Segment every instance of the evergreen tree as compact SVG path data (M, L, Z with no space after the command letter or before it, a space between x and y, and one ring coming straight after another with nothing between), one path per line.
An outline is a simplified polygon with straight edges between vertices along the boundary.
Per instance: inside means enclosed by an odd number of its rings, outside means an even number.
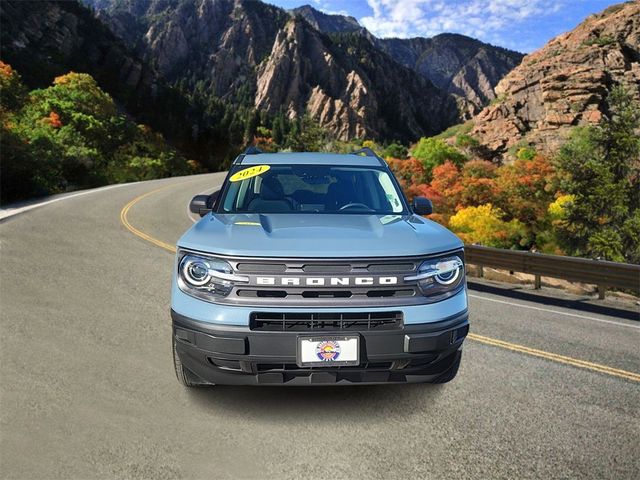
M257 112L255 109L251 109L246 116L244 137L245 143L251 142L255 135L259 122L259 117Z
M275 143L279 145L283 143L286 134L285 129L284 115L280 111L275 117L273 121L272 132L272 138Z
M640 126L640 109L631 96L621 87L615 87L608 96L609 114L597 127L589 127L576 130L567 144L561 150L557 161L562 180L561 190L572 197L572 201L566 204L564 218L557 226L560 241L568 254L619 261L639 262L640 224L640 139L636 133Z

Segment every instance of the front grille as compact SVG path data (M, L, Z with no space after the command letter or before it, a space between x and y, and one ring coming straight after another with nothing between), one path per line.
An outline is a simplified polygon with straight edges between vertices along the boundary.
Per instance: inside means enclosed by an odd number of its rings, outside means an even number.
M414 275L427 256L355 258L350 259L258 258L220 256L230 264L232 271L249 278L248 282L234 284L228 296L215 299L217 303L250 306L260 308L272 307L305 308L338 307L359 308L384 307L391 308L429 303L429 299L423 295L414 281L403 281L406 276ZM372 283L357 283L357 278L373 279ZM396 280L388 283L382 282L382 278ZM312 278L320 283L309 283ZM285 278L289 282L293 279L295 283L286 283Z
M333 331L340 332L344 331L379 330L388 330L402 328L403 322L403 316L401 312L325 313L301 313L257 312L251 313L250 326L251 330L268 331L326 332Z
M362 307L419 304L425 299L414 284L407 284L402 281L404 276L414 274L423 260L421 257L412 257L396 258L383 258L325 259L228 259L234 271L249 276L252 280L247 284L238 284L222 302L253 305L276 306L282 305L312 307L347 305L351 307ZM368 277L375 278L389 276L399 279L396 284L381 285L376 282L370 285L355 284L354 277ZM317 286L305 284L303 280L310 277L322 278L328 283L330 277L348 278L347 283L332 285L326 284ZM302 279L299 284L283 285L280 279L284 277ZM257 285L257 275L274 279L271 284Z

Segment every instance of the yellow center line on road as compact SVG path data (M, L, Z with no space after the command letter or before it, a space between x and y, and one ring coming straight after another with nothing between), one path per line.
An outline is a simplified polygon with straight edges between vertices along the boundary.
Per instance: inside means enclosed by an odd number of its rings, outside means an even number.
M171 185L167 185L151 191L137 197L132 200L123 207L120 213L120 219L122 224L133 234L153 244L170 252L175 253L177 249L173 245L166 243L151 236L133 226L128 219L128 214L131 208L141 200L168 188L176 185L175 183ZM182 183L177 184L177 185L181 185Z
M609 375L637 382L640 382L640 374L566 356L540 350L504 341L476 334L470 333L467 338L474 341L487 345L497 347L524 354L549 360L555 362ZM182 183L167 185L151 191L137 197L132 200L123 207L120 213L120 219L123 226L136 236L170 252L175 253L177 247L157 239L135 227L128 221L128 214L132 207L142 200L170 187L181 185L188 182L182 182Z
M603 365L573 358L520 345L511 343L476 334L470 333L468 338L484 344L494 346L529 355L547 359L552 361L590 370L635 381L640 383L640 374L610 367Z

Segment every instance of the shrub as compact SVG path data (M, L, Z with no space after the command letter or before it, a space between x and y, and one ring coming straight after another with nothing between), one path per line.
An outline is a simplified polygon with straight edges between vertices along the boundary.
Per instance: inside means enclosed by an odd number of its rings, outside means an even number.
M504 214L500 209L495 207L491 204L486 204L475 207L467 207L461 209L449 219L449 226L453 231L457 233L464 242L470 244L479 244L501 248L510 248L517 244L522 233L523 227L517 220L512 220L508 222L503 220Z
M460 167L468 158L455 148L449 145L443 141L432 137L428 138L424 137L420 139L411 152L412 156L422 162L427 176L430 180L434 167L441 165L448 161Z

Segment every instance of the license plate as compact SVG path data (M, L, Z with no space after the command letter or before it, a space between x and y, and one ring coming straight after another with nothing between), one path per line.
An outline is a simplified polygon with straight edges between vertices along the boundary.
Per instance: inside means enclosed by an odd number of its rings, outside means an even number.
M298 337L297 360L298 365L302 367L308 366L319 367L344 366L354 366L359 365L359 336L329 336L327 337Z

